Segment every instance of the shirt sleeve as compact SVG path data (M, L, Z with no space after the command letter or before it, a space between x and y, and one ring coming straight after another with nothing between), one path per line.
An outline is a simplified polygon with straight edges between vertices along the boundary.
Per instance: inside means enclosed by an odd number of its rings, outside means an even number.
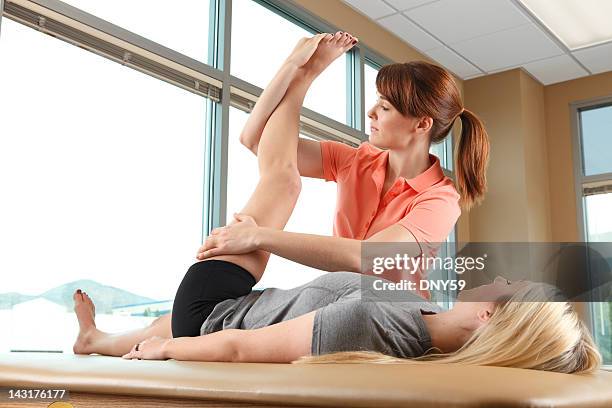
M354 159L358 149L343 143L334 141L321 141L320 144L321 148L323 171L324 177L326 181L338 181L344 179L344 175L348 172Z
M439 243L444 242L455 224L461 212L458 202L460 196L453 190L447 191L435 191L419 200L419 202L397 223L410 231L423 250L423 243Z

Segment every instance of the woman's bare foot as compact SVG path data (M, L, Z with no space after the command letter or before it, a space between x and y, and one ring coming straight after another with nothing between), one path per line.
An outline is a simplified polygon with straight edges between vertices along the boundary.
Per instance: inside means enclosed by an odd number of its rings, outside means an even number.
M338 32L336 34L322 33L309 38L301 38L285 62L293 65L299 68L310 64L314 68L319 68L319 73L323 71L332 61L354 46L359 41L348 33Z
M94 337L99 332L95 324L95 307L92 301L87 294L78 289L73 296L74 304L75 302L74 310L78 320L80 330L76 341L73 346L73 352L76 354L89 354L93 353L91 345Z
M315 51L309 59L302 67L307 70L316 77L333 62L337 58L352 48L358 41L356 38L345 32L338 32L334 35L328 34L318 42L318 45Z

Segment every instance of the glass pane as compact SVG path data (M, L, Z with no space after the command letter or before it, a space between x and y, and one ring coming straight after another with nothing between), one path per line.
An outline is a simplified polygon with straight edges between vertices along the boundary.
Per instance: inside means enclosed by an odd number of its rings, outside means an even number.
M257 157L239 142L239 135L249 115L237 109L230 108L230 118L228 150L228 163L227 222L231 221L233 212L240 212L250 197L259 179ZM333 236L333 221L336 198L336 184L319 179L302 177L302 191L293 213L284 230L295 232ZM262 279L254 288L258 289L267 287L290 288L306 283L326 272L311 268L285 259L272 254Z
M375 68L366 63L364 66L364 99L365 103L364 107L365 123L365 133L369 135L370 133L370 127L371 121L367 114L370 109L377 103L376 86L376 77L379 70Z
M0 141L0 249L0 270L4 280L0 300L0 351L19 350L57 350L70 353L79 328L73 310L72 293L78 287L86 291L96 304L96 323L101 330L112 332L147 325L155 315L169 310L180 281L195 258L202 234L203 153L206 112L203 98L4 18L0 51L0 75L2 126ZM101 82L90 78L105 78Z
M441 166L452 172L453 166L452 139L452 135L448 135L441 143L433 144L430 147L430 153L437 156L440 160Z
M593 310L594 332L594 337L596 342L603 357L603 363L606 365L612 365L612 302L594 302L592 305Z
M612 209L612 193L593 195L585 197L585 209L587 225L588 242L612 242L612 217L610 217L610 209Z
M309 37L313 34L265 8L251 0L234 0L232 12L232 42L231 71L232 75L251 83L261 88L265 88L295 46L298 40L303 37ZM342 123L346 123L346 72L347 62L345 57L340 57L331 64L315 81L305 97L304 106L312 110L325 115Z
M612 172L612 106L582 111L580 112L581 118L581 127L583 159L583 170L585 175L592 175Z
M166 1L154 0L132 0L128 1L116 0L63 0L64 2L102 19L202 62L208 63L209 12L210 0L182 0L171 4Z
M586 222L587 226L587 240L590 242L612 242L612 218L608 216L612 206L612 193L603 194L588 196L584 198ZM597 343L604 358L604 364L612 364L612 303L598 302L593 302L592 307L594 330L594 336Z

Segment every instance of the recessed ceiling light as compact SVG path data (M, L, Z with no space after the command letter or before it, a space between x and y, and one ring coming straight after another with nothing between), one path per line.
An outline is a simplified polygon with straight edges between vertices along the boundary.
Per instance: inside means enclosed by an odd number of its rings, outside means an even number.
M551 31L571 50L593 45L612 40L612 1L608 0L519 0Z

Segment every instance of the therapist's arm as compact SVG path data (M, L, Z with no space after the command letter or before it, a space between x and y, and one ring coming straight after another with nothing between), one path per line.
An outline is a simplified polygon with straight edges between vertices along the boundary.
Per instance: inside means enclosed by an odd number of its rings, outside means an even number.
M321 270L332 272L339 271L360 272L361 266L361 240L338 237L289 232L270 228L260 227L258 232L257 243L258 249L273 253L286 259Z
M259 226L256 240L258 249L273 253L279 256L310 267L331 272L339 271L362 272L362 261L361 246L362 242L417 242L411 232L402 226L395 224L373 235L365 241L340 237L326 236L289 232ZM415 256L419 255L418 246L414 246L414 252L408 255Z

